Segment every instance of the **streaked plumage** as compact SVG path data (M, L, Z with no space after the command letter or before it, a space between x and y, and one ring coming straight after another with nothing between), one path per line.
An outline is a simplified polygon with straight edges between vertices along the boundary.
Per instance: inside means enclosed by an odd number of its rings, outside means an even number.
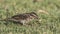
M23 24L23 25L30 22L31 21L33 20L31 19L38 19L38 15L34 12L29 12L31 13L26 13L15 15L10 18L7 19L7 20L16 22L17 23Z

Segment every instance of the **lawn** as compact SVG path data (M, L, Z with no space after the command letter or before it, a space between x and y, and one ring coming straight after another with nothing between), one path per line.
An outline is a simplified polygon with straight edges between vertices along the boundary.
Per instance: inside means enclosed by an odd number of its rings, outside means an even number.
M13 15L16 15L16 14L27 13L27 12L34 12L37 13L37 14L40 19L39 20L41 20L41 21L39 21L39 23L38 22L32 21L32 22L30 22L31 23L31 25L26 25L25 27L24 25L20 25L20 24L14 24L13 22L0 21L0 34L60 34L60 25L59 25L60 24L60 0L40 0L41 1L33 2L33 0L0 0L0 20L3 19L13 16ZM42 10L43 12L40 12ZM9 23L6 25L6 23ZM40 11L39 10L40 10ZM43 12L44 12L44 13ZM34 23L33 22L34 22ZM39 24L40 23L40 24Z

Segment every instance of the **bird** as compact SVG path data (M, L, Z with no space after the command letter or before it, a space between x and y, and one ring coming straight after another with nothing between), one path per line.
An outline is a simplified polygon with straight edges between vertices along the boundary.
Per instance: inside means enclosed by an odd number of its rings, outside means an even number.
M20 24L25 25L34 19L38 19L38 15L34 12L29 12L31 13L24 13L15 15L10 18L4 19L6 21L12 21Z
M43 0L33 0L33 3L45 1Z

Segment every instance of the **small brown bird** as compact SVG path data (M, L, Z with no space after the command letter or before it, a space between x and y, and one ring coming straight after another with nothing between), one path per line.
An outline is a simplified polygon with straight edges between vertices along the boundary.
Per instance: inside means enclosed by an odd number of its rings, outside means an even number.
M33 0L33 3L40 2L44 1L42 0Z
M15 15L10 18L6 19L9 21L13 21L24 25L27 23L28 23L34 19L38 19L38 15L34 12L29 12L31 13L26 13Z

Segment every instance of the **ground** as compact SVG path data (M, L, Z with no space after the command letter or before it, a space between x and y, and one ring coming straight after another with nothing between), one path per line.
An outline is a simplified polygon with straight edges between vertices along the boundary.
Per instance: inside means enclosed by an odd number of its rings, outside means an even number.
M30 22L31 23L31 25L26 25L25 27L24 25L20 25L20 24L14 24L13 22L5 22L5 21L0 21L0 34L60 34L60 25L59 24L60 24L60 0L41 0L41 1L33 2L33 0L0 0L0 19L4 19L8 17L10 17L17 14L26 13L26 12L36 12L38 14L38 17L40 18L39 20L40 20L39 23L38 22L34 22L34 21ZM46 13L42 13L38 11L41 10ZM5 24L5 23L8 23L8 25ZM39 23L41 23L39 24ZM34 23L33 22L34 22Z

